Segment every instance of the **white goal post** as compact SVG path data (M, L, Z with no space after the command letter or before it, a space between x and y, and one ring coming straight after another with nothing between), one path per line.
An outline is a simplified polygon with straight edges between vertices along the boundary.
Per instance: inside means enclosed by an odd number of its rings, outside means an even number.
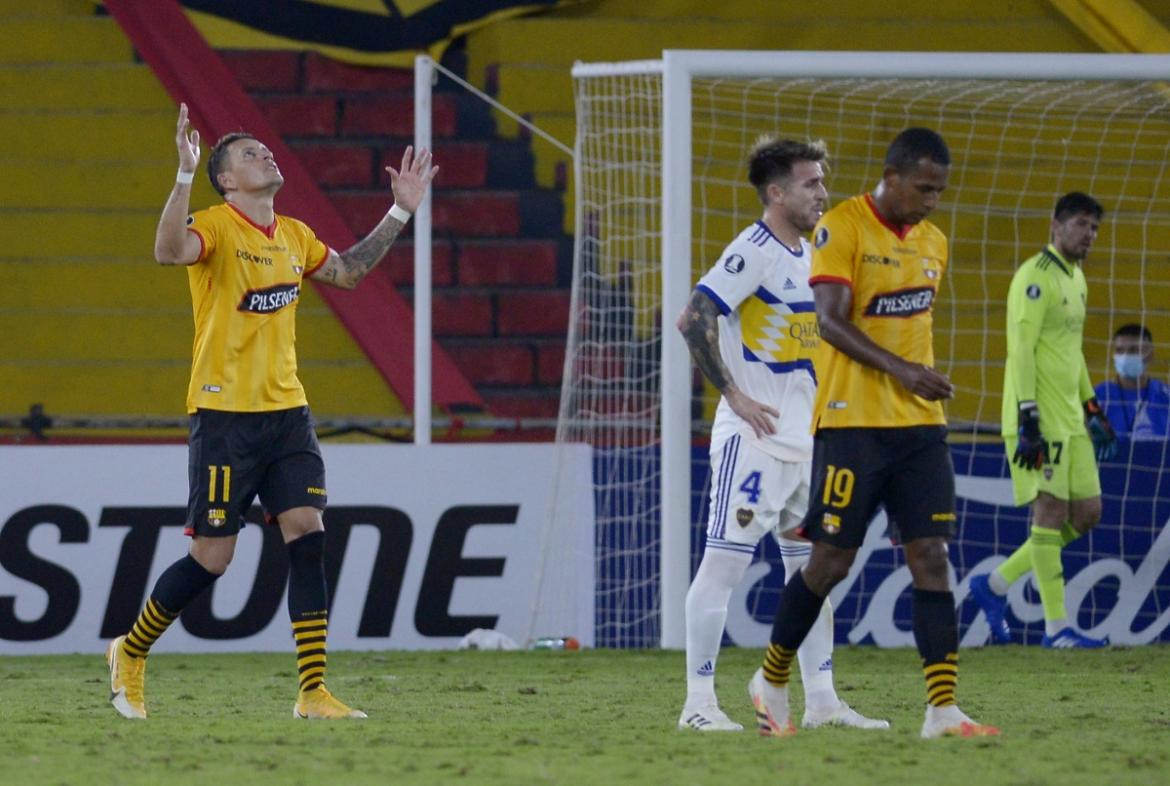
M1133 130L1138 139L1126 154L1146 162L1167 151L1165 107L1162 79L1170 80L1170 55L1057 55L1002 53L759 52L667 50L660 61L578 64L573 69L578 108L576 165L577 255L559 439L615 443L614 434L598 411L588 411L581 401L599 387L595 362L601 345L589 335L604 314L590 311L589 296L577 286L594 266L612 264L594 225L628 209L623 205L601 204L587 192L592 177L598 184L617 183L611 170L621 165L589 151L597 123L624 122L602 117L611 108L600 98L590 107L590 83L628 79L659 85L660 118L652 118L653 96L639 101L647 115L627 137L660 133L660 155L651 155L627 171L641 178L657 159L661 180L641 197L661 201L655 279L660 279L657 336L660 348L660 375L650 383L658 402L641 417L652 422L641 441L658 445L659 505L647 504L639 515L656 515L658 570L656 591L657 645L674 649L684 647L684 600L691 575L693 500L691 477L692 373L687 347L673 326L699 273L744 224L758 217L759 205L711 208L721 231L697 240L694 228L698 152L693 130L700 118L694 102L699 83L736 85L741 107L721 98L709 99L702 122L743 126L739 154L746 154L749 103L766 104L772 86L809 85L800 97L809 113L825 113L823 133L815 117L790 124L777 109L770 127L777 135L840 136L829 142L834 171L830 185L835 200L869 189L876 180L872 168L859 179L850 169L864 157L878 158L904 118L942 126L954 154L990 157L986 171L966 171L958 160L945 201L963 202L963 215L940 208L937 218L944 230L976 220L981 204L996 221L1016 221L1010 210L1035 218L1059 196L1053 189L1083 180L1083 189L1103 191L1110 221L1134 210L1116 210L1116 192L1130 186L1147 187L1149 200L1169 195L1160 170L1148 180L1125 171L1119 184L1089 165L1075 140L1066 140L1062 173L1029 185L1029 190L1006 199L998 175L1027 164L1000 138L998 152L990 150L987 129L967 131L943 111L954 105L1022 121L1025 112L1053 111L1037 121L1070 123L1070 136L1091 128L1101 146L1112 144L1113 136L1090 122L1093 111L1109 113L1108 121ZM1130 256L1147 253L1152 207L1142 215L1125 215L1126 227L1143 227L1141 240L1110 238L1111 245L1094 253L1109 262L1111 278L1131 276ZM1165 277L1149 276L1144 263L1132 278L1152 290L1142 296L1134 322L1165 319ZM985 368L969 386L980 401L961 419L990 425L998 422L998 395ZM1035 252L1046 239L1034 220L1022 233L1014 226L1010 255L1016 262ZM983 271L984 289L968 299L982 309L973 319L1003 322L985 281L1002 283L1004 271ZM1029 90L1029 84L1086 82L1082 109L1064 112L1060 88ZM949 335L940 339L959 357L968 342L963 314L952 314ZM870 100L869 129L846 117L843 107L855 98ZM728 190L747 178L719 164L710 176ZM1039 132L1004 127L1003 137L1019 132L1021 151L1043 144ZM940 96L916 110L886 113L887 105L918 100L918 92ZM985 228L971 243L999 244L997 231ZM651 641L615 637L615 645L652 646ZM965 277L954 283L955 290L980 286L975 278ZM1107 305L1114 308L1130 302L1111 291ZM836 93L817 93L820 82L838 86ZM1112 83L1132 91L1115 100ZM1116 320L1106 315L1102 323L1112 330ZM599 583L599 615L605 589ZM942 309L952 292L944 289Z

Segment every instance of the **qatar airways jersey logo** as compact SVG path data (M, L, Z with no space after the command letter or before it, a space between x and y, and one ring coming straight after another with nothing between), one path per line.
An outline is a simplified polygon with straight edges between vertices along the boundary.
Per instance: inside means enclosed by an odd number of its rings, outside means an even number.
M874 297L867 306L865 312L865 316L888 317L910 317L930 310L935 293L935 289L928 287L921 287L880 294Z
M257 290L248 290L243 296L237 310L248 312L263 314L273 313L297 301L299 297L299 284L290 283L288 284L280 284Z

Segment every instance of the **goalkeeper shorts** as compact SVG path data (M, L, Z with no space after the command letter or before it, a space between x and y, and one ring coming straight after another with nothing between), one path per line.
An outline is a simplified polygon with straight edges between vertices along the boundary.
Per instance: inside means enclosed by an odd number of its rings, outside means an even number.
M1005 437L1005 448L1012 480L1015 504L1022 506L1029 505L1041 491L1063 501L1087 499L1101 495L1101 487L1093 445L1087 432L1050 441L1048 445L1048 459L1040 470L1023 469L1009 459L1015 454L1018 441L1014 436Z

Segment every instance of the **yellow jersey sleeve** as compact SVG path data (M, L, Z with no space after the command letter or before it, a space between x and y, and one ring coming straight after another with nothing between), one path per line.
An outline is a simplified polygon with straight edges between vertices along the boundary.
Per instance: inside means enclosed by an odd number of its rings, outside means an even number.
M1034 260L1030 260L1018 269L1012 280L1008 293L1006 334L1007 344L1007 362L1012 372L1007 377L1010 381L1008 393L1013 402L1036 401L1036 372L1035 351L1044 322L1051 291L1047 275L1040 275Z
M214 251L217 246L220 232L220 223L217 217L223 213L204 209L189 215L187 219L187 230L196 235L201 244L201 250L196 262L201 263L206 261Z
M855 267L857 258L858 238L857 225L845 211L830 211L823 215L815 228L809 284L826 283L838 283L852 286L856 273Z

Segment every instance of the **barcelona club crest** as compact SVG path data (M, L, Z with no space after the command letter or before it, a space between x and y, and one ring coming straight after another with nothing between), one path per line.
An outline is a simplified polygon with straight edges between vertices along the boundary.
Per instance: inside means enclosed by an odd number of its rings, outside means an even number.
M840 517L835 514L826 512L823 516L822 523L822 528L827 534L834 535L840 531L841 525Z
M227 512L223 509L213 509L208 510L208 518L207 520L210 527L217 528L221 527L225 524Z

